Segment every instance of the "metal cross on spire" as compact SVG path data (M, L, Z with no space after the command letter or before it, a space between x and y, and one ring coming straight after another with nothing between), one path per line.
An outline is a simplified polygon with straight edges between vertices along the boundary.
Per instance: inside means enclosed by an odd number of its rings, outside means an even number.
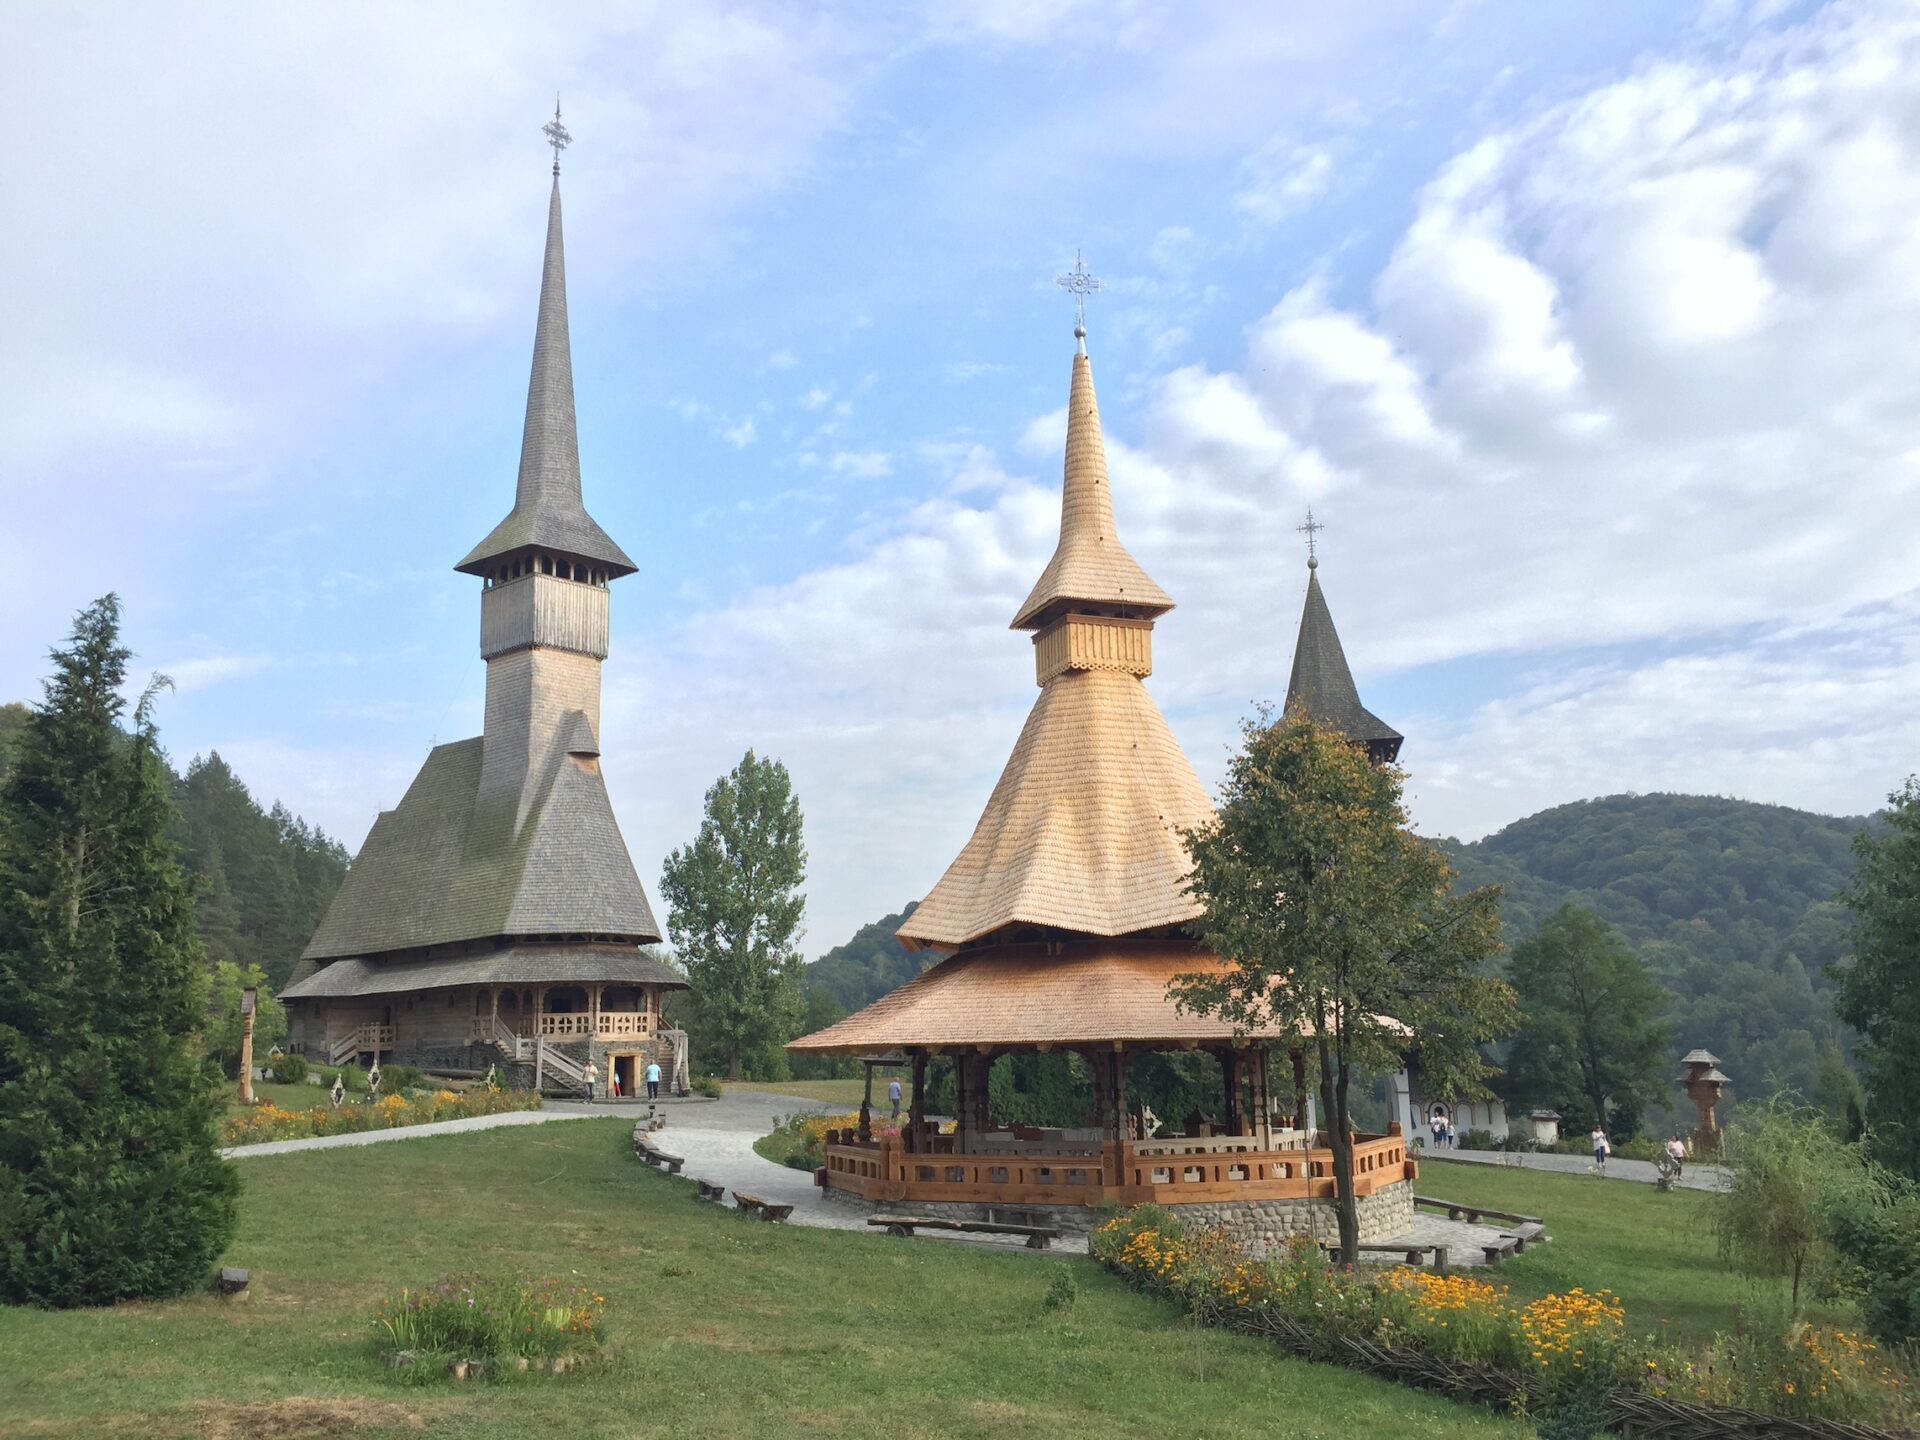
M1085 330L1085 300L1088 294L1103 288L1103 282L1088 271L1077 248L1075 264L1071 271L1056 278L1056 283L1074 295L1076 308L1076 321L1075 334L1084 349Z
M1308 508L1306 522L1295 529L1306 536L1309 555L1308 565L1310 570L1317 569L1317 534L1326 528L1324 524L1315 520L1311 507Z
M553 120L541 128L554 152L553 175L558 178L560 171L559 159L561 151L572 142L572 137L561 122L560 98L556 93L556 107Z

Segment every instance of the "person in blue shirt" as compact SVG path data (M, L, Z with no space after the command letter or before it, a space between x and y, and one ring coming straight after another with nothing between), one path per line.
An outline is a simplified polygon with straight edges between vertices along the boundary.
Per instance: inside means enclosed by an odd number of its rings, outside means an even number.
M647 1098L651 1101L657 1100L659 1093L659 1088L661 1077L661 1068L657 1062L650 1062L646 1068L645 1075L645 1081L647 1089Z

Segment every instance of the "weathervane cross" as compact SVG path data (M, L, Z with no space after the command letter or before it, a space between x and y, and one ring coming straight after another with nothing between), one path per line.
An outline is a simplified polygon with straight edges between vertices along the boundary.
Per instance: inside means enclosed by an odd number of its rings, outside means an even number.
M1296 532L1304 534L1307 538L1307 546L1309 553L1309 568L1317 568L1316 542L1318 533L1326 528L1324 524L1315 520L1311 507L1309 507L1305 523L1296 528Z
M1056 283L1074 295L1076 310L1076 337L1085 338L1085 300L1087 295L1103 288L1103 282L1088 271L1077 248L1074 267L1067 274L1056 277Z
M560 96L556 95L556 107L553 120L541 128L554 152L553 174L556 178L560 172L559 158L561 150L571 143L572 137L561 122Z

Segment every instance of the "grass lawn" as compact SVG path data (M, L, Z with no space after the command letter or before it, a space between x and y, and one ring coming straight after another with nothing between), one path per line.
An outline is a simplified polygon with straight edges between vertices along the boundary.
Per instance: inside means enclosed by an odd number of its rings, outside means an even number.
M784 1095L857 1110L862 1098L864 1082L859 1078L777 1082L742 1082L724 1087L733 1090ZM886 1095L887 1074L881 1071L874 1078L873 1104L876 1113L885 1114L888 1106ZM903 1091L902 1110L904 1116L910 1106L912 1094L911 1080L901 1073Z
M285 1084L255 1081L253 1088L257 1100L270 1101L285 1109L296 1110L308 1110L317 1105L329 1105L329 1090L325 1087L304 1084ZM237 1084L231 1084L226 1089L227 1110L232 1111L244 1110L239 1100Z
M1494 1274L1523 1300L1548 1291L1612 1289L1623 1300L1634 1332L1663 1331L1683 1339L1702 1340L1734 1328L1736 1307L1784 1308L1785 1288L1771 1283L1758 1286L1722 1263L1709 1219L1710 1196L1682 1189L1663 1194L1649 1184L1466 1163L1424 1160L1416 1186L1417 1193L1443 1200L1471 1202L1544 1218L1551 1240L1503 1263ZM1813 1306L1810 1316L1856 1326L1857 1317Z
M245 1161L241 1230L226 1260L253 1270L252 1297L240 1304L203 1296L96 1312L0 1311L0 1435L471 1437L855 1437L1047 1437L1081 1433L1180 1437L1527 1436L1531 1430L1500 1417L1340 1370L1288 1359L1254 1340L1188 1328L1170 1306L1133 1295L1088 1261L760 1224L695 1201L691 1184L645 1169L630 1156L628 1120L608 1118ZM369 1317L384 1292L458 1272L580 1274L606 1296L616 1350L600 1369L505 1384L402 1386L373 1354ZM1046 1312L1041 1297L1059 1266L1070 1265L1082 1292L1070 1311Z

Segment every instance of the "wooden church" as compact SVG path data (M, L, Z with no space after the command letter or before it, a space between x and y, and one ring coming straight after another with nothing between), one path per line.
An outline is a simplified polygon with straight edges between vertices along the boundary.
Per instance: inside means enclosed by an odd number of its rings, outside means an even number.
M561 1092L584 1090L590 1068L603 1095L614 1079L631 1096L652 1059L671 1077L684 1059L684 1035L662 1026L661 996L686 986L685 977L646 949L661 933L614 816L601 768L600 668L609 651L609 586L637 566L584 509L573 397L557 154L566 137L556 120L554 175L516 496L510 513L454 568L480 581L480 641L487 669L483 734L434 748L396 809L381 813L284 991L294 1050L322 1063L397 1061L452 1075L502 1069L524 1084Z

